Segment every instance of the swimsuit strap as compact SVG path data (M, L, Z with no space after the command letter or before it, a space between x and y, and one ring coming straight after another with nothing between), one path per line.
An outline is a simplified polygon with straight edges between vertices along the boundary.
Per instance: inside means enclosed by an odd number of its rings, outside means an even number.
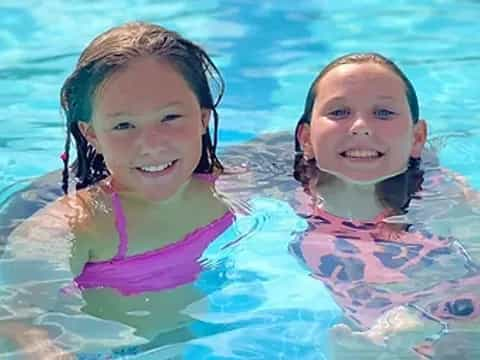
M128 241L127 224L121 201L117 192L112 191L112 206L114 214L115 220L115 224L119 237L119 241L117 253L113 258L113 260L117 260L125 258L128 250Z
M120 198L117 192L112 188L111 184L109 184L112 194L111 193L112 206L114 214L115 220L115 224L119 237L119 241L117 253L113 258L113 260L117 260L125 258L128 251L128 240L127 223L125 213L124 213ZM210 183L214 183L217 177L213 174L207 173L200 173L195 175L196 177L202 180L206 181Z
M218 176L212 173L197 173L193 174L193 176L201 180L205 181L209 183L214 184L218 177Z

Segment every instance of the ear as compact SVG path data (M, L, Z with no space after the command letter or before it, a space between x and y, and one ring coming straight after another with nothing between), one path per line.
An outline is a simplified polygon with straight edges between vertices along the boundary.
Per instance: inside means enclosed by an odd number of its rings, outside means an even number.
M310 125L307 123L303 123L299 125L299 126L296 133L297 140L299 143L302 149L303 153L305 159L310 160L314 158L313 148L311 143L310 130Z
M205 134L207 130L209 123L212 111L211 109L201 109L201 119L202 127L203 129L202 134Z
M83 121L79 121L78 124L79 129L83 136L87 141L89 143L95 148L96 152L100 154L101 152L100 146L94 129L91 123L92 122L88 123Z
M413 143L411 153L411 157L416 158L420 158L427 138L427 124L426 124L425 120L420 119L415 125L413 131Z

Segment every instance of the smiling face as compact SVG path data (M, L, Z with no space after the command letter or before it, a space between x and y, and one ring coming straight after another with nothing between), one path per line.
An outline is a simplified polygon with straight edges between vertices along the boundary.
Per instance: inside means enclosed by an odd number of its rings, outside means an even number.
M320 79L316 85L316 95L310 122L310 126L306 124L300 133L300 139L306 154L311 153L320 169L352 182L361 183L375 183L406 170L409 157L420 157L426 135L425 123L421 120L414 126L406 94L406 89L402 79L387 67L376 63L368 62L357 64L344 64L334 67Z
M210 111L201 109L198 100L184 79L170 63L150 57L144 57L131 60L126 68L112 74L97 90L94 105L93 117L90 123L79 123L80 129L88 141L94 145L98 152L102 153L115 185L120 191L131 192L143 198L151 200L163 200L172 196L189 180L200 159L202 147L202 135L207 127Z

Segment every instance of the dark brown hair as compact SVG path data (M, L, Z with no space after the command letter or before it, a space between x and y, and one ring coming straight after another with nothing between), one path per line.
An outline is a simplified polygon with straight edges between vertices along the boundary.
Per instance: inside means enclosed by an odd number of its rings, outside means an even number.
M66 117L67 134L64 153L62 157L64 164L62 187L64 193L68 193L70 145L72 135L76 145L77 158L72 167L76 180L76 189L80 189L95 183L109 175L103 156L97 153L80 132L78 121L91 121L96 90L105 80L115 72L125 68L132 59L149 56L167 60L184 78L197 98L201 108L211 110L214 118L213 142L208 128L202 138L202 151L201 158L194 172L199 173L211 173L215 170L222 171L222 166L216 155L218 124L218 115L216 108L223 95L224 83L222 76L213 62L202 48L178 34L157 25L139 22L134 22L115 27L96 37L81 54L74 71L65 81L60 93L61 105ZM215 100L212 91L214 86L216 91Z
M331 70L343 64L354 64L375 63L384 66L400 77L405 85L407 102L409 106L413 123L416 124L419 120L419 108L418 99L414 87L406 76L396 64L388 58L376 53L355 53L342 56L334 60L325 67L317 76L310 87L306 100L303 114L300 118L295 129L295 143L294 178L308 188L312 182L321 181L330 177L328 174L323 174L316 166L315 158L308 160L304 158L302 149L297 137L300 127L304 124L310 124L314 104L316 96L316 86L321 79ZM420 168L420 159L410 158L407 170L403 173L391 178L385 180L376 185L376 192L379 199L384 205L390 208L397 213L405 213L411 200L416 192L420 191L423 180L423 172Z

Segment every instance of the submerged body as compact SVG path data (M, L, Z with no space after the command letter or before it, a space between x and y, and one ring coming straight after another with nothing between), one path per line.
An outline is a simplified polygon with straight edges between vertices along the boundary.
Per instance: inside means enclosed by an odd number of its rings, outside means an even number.
M304 215L311 227L302 239L292 244L291 251L311 272L312 276L322 281L331 291L337 302L344 310L347 319L353 323L356 328L367 330L374 326L379 318L388 311L400 306L418 306L419 312L443 322L450 319L463 320L475 318L480 314L480 294L473 290L480 282L480 271L454 237L438 237L428 232L403 223L401 219L389 218L387 214L380 214L370 221L361 221L335 216L313 205Z
M205 180L194 178L185 189L184 196L189 198L189 203L207 204L208 211L198 212L191 208L170 206L167 216L163 215L161 221L154 207L141 213L131 212L127 206L122 206L128 219L139 226L129 226L128 243L122 243L115 226L119 214L112 208L111 193L104 183L79 192L75 197L67 196L43 209L11 234L9 248L11 255L18 259L42 258L47 262L71 269L75 287L82 290L85 312L107 320L116 320L135 328L138 335L147 338L158 336L159 329L176 329L185 326L186 318L179 313L185 306L203 295L192 284L202 269L199 260L205 248L233 223L233 215L223 203L218 201L212 188L213 184ZM63 288L63 296L68 296L74 287ZM164 231L153 236L160 222ZM153 242L158 244L156 249L149 248ZM199 186L207 191L197 192ZM48 227L38 225L49 223ZM63 253L63 259L58 256ZM92 194L96 194L93 201Z

